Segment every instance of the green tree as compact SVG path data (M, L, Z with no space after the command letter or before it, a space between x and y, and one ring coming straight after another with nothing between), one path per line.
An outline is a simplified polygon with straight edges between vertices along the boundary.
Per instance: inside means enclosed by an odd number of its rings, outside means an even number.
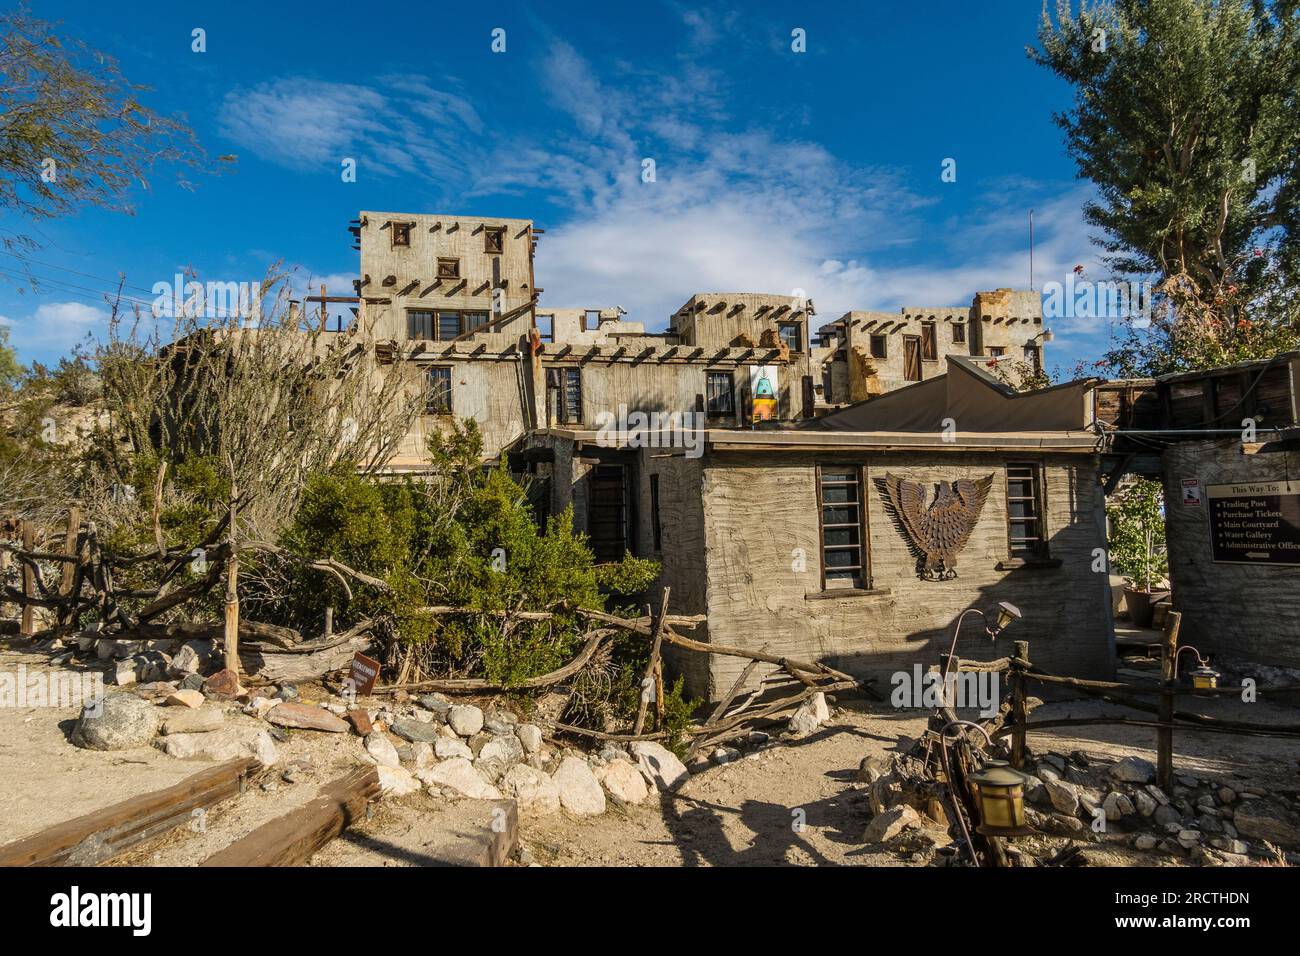
M1168 559L1165 543L1164 497L1161 484L1157 481L1139 478L1119 489L1107 504L1110 532L1108 545L1112 566L1138 589L1149 591L1154 584L1168 575Z
M23 366L18 361L16 351L9 345L10 335L10 329L6 326L0 325L0 401L3 401L19 382L24 372Z
M136 184L144 185L154 165L162 162L190 170L212 168L184 118L159 114L142 103L139 95L147 89L127 81L112 59L78 41L61 38L49 22L32 17L24 7L0 16L0 209L30 221L65 215L87 205L129 211L128 191ZM31 248L37 244L26 234L7 232L0 235L4 248Z
M1038 47L1029 56L1074 87L1072 108L1056 116L1080 175L1095 184L1098 198L1084 207L1085 220L1102 231L1096 240L1117 275L1151 279L1156 292L1153 322L1131 322L1121 343L1104 362L1121 374L1136 375L1207 366L1272 354L1297 345L1296 279L1300 276L1300 122L1300 19L1296 0L1115 0L1083 4L1076 14L1070 0L1057 0L1055 18L1044 7Z

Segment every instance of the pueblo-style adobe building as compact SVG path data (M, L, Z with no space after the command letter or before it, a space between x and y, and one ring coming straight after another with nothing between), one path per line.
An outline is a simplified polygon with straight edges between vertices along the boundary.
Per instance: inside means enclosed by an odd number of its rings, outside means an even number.
M1098 678L1113 672L1114 642L1107 575L1093 570L1093 551L1106 545L1092 379L1027 393L1015 390L992 372L1012 361L1040 369L1046 333L1038 293L1005 289L975 293L970 306L904 307L897 312L853 311L819 324L813 298L752 292L694 292L657 332L605 302L550 309L534 279L539 230L528 220L363 211L352 226L361 258L355 295L310 297L348 305L384 360L429 377L427 408L391 467L400 473L424 467L426 436L466 417L479 422L487 453L529 477L543 512L573 506L574 519L601 561L629 553L659 559L674 613L708 615L696 635L815 658L855 674L881 678L946 652L953 619L965 609L1009 601L1024 613L1014 632L993 647L980 626L963 635L957 654L977 658L1005 653L1005 639L1029 639L1037 664L1055 672ZM732 659L706 654L686 677L691 693L714 697L726 692L737 676ZM939 519L958 522L960 547L926 559L926 529Z

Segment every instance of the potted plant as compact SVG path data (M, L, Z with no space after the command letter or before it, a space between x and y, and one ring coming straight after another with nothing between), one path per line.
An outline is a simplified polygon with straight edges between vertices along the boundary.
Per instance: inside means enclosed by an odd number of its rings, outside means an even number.
M1170 591L1158 587L1168 574L1168 560L1166 551L1162 485L1156 481L1138 478L1122 487L1113 497L1107 508L1110 527L1109 549L1112 567L1127 579L1124 595L1124 606L1132 623L1140 627L1150 627L1154 605L1168 596Z

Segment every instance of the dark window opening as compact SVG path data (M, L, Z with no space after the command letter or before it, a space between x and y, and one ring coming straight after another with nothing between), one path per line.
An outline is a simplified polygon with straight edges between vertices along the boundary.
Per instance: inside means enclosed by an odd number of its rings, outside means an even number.
M922 336L921 340L922 358L925 360L937 360L937 333L935 323L931 322L922 323Z
M551 417L559 424L582 423L582 398L581 371L576 368L553 368L547 370L547 397Z
M447 341L457 338L462 331L461 322L461 314L457 312L439 312L437 314L438 340Z
M996 358L1004 356L1006 350L1002 347L994 346L988 349L989 356Z
M410 247L411 223L391 223L391 241L393 247Z
M437 260L437 278L442 279L456 279L460 278L460 260L457 258L451 258L439 257Z
M734 381L731 373L709 371L706 375L706 408L708 417L716 417L735 416Z
M662 552L662 539L660 509L660 476L653 473L650 477L651 518L654 552Z
M1007 463L1007 512L1009 553L1014 558L1044 558L1049 555L1043 523L1042 470L1040 465L1033 463Z
M869 588L868 551L864 527L861 491L861 474L858 465L820 465L817 472L823 577L825 589L849 588Z
M888 357L888 337L884 334L872 334L870 337L870 350L872 358L885 359Z
M452 410L452 368L439 366L429 369L429 378L430 390L427 401L426 414L450 414Z
M966 324L959 322L952 324L952 342L958 344L963 344L967 341Z
M407 312L408 324L408 340L432 340L434 336L435 313L431 311L419 310L412 310Z
M591 470L589 484L588 533L592 550L598 563L620 561L632 547L630 513L631 509L628 499L628 466L617 464L598 464Z
M503 254L505 235L505 229L498 227L496 228L488 228L484 230L485 244L485 252L491 254Z

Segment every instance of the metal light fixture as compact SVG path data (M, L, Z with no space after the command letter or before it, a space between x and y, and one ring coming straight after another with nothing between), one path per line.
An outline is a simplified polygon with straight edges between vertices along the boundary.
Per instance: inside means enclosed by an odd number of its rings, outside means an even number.
M1027 835L1036 832L1026 825L1024 802L1024 789L1029 777L1000 761L990 761L966 779L974 787L978 802L982 824L975 829L983 835L1000 837Z
M1016 606L1002 600L993 609L996 613L993 621L989 624L988 628L991 637L995 637L1013 621L1023 617L1020 611Z
M1041 334L1044 342L1049 343L1054 340L1054 332L1049 328L1045 328Z
M1204 697L1212 697L1216 695L1207 692L1217 688L1217 681L1220 674L1203 662L1201 666L1191 672L1191 676L1194 689L1198 692L1193 696ZM1205 690L1207 693L1198 693Z
M1174 665L1174 680L1178 675L1178 664L1183 652L1189 650L1196 655L1198 667L1190 673L1195 697L1214 697L1213 691L1217 688L1217 683L1220 673L1209 666L1209 662L1197 649L1190 645L1184 645L1176 651Z

